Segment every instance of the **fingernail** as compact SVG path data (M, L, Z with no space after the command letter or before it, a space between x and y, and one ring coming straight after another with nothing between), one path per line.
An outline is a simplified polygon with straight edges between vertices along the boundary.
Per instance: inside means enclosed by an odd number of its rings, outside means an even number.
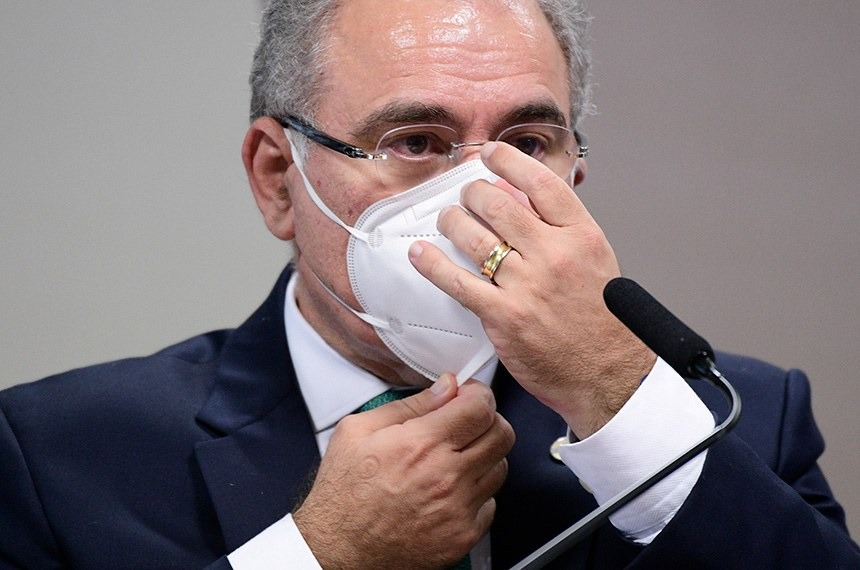
M496 142L493 141L486 143L482 146L481 151L481 155L482 159L489 159L492 154L497 149L498 145Z
M409 248L408 253L410 258L416 258L420 257L423 252L423 246L418 242L414 242Z
M447 390L450 384L451 378L450 374L446 373L439 377L433 384L430 389L433 394L438 395L444 394Z

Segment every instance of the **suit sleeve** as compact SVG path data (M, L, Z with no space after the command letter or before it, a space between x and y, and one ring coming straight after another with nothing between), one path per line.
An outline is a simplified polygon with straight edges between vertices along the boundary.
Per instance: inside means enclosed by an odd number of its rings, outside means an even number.
M0 569L27 568L59 568L63 565L58 558L58 549L46 518L22 450L0 402L0 530Z
M848 535L842 510L834 498L817 463L825 446L812 416L808 381L802 373L793 370L785 378L784 407L780 426L776 467L769 466L737 435L731 434L711 448L699 481L677 515L651 545L632 563L631 568L681 567L716 568L860 568L860 550Z

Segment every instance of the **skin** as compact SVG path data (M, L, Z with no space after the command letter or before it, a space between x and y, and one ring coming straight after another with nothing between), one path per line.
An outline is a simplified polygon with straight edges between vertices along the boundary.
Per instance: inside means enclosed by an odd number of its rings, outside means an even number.
M439 215L438 228L478 265L497 242L505 240L517 251L510 252L494 276L495 285L481 280L449 261L439 249L426 242L418 242L410 248L410 258L419 272L478 315L499 356L518 383L563 417L580 438L587 437L604 425L625 403L653 365L655 356L607 311L601 295L607 282L620 274L613 252L599 227L570 188L556 175L510 146L490 142L482 148L481 157L487 166L528 197L530 208L511 195L482 180L465 188L460 202L490 225L494 232L489 232L460 208L449 207Z
M461 269L426 241L414 244L409 257L418 272L479 316L503 363L525 388L563 417L580 438L595 432L619 410L654 363L654 356L605 310L601 289L620 269L602 232L565 181L528 157L503 143L470 148L465 159L481 159L507 183L475 182L463 191L462 204L486 222L484 226L456 207L439 217L438 229L480 265L494 246L504 239L514 247L497 271L494 285ZM307 499L292 517L323 567L440 567L460 559L488 529L496 508L493 496L503 483L514 435L510 425L496 411L492 391L473 380L459 388L447 374L428 391L340 421ZM482 0L381 2L377 0L349 0L337 16L316 119L328 134L372 150L381 133L398 124L392 108L433 108L444 112L443 121L469 141L489 140L507 125L505 118L530 105L553 106L567 121L570 97L563 55L544 16L532 2ZM303 316L330 345L351 361L394 384L425 386L429 383L391 354L369 326L346 310L323 289L316 278L357 309L344 264L348 234L322 214L307 195L282 128L270 117L253 122L243 145L243 157L253 194L272 234L295 243L298 276L297 299ZM389 194L378 184L375 166L313 146L304 169L326 205L351 226L364 209ZM579 160L574 183L585 179L585 163Z

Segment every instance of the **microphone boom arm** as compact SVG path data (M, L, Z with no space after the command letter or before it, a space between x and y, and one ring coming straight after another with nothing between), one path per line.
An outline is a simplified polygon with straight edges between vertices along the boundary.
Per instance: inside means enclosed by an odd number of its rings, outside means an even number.
M581 519L514 566L510 570L536 570L545 566L608 520L609 516L614 513L729 433L739 420L741 412L741 400L735 389L717 369L713 361L712 351L705 341L688 329L661 305L632 281L618 278L619 284L634 286L661 310L660 317L668 315L677 322L672 325L682 327L704 344L704 349L700 350L689 359L685 372L693 377L708 381L722 392L730 404L731 408L726 418L709 434L662 467L625 489ZM642 335L635 329L640 327L630 327L639 336L653 337L653 335ZM609 306L620 318L627 315L619 315L613 306ZM627 325L627 318L621 318Z

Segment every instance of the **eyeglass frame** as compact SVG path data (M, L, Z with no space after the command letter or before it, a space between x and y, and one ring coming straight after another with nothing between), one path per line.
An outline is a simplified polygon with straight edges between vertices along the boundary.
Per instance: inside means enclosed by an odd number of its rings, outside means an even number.
M283 128L291 128L315 142L350 158L373 160L384 160L388 158L386 152L369 152L331 136L317 129L306 122L293 115L287 115L275 118ZM589 150L585 136L575 129L571 131L577 144L576 158L586 158ZM466 146L475 146L485 144L488 140L483 142L451 142L452 150Z

